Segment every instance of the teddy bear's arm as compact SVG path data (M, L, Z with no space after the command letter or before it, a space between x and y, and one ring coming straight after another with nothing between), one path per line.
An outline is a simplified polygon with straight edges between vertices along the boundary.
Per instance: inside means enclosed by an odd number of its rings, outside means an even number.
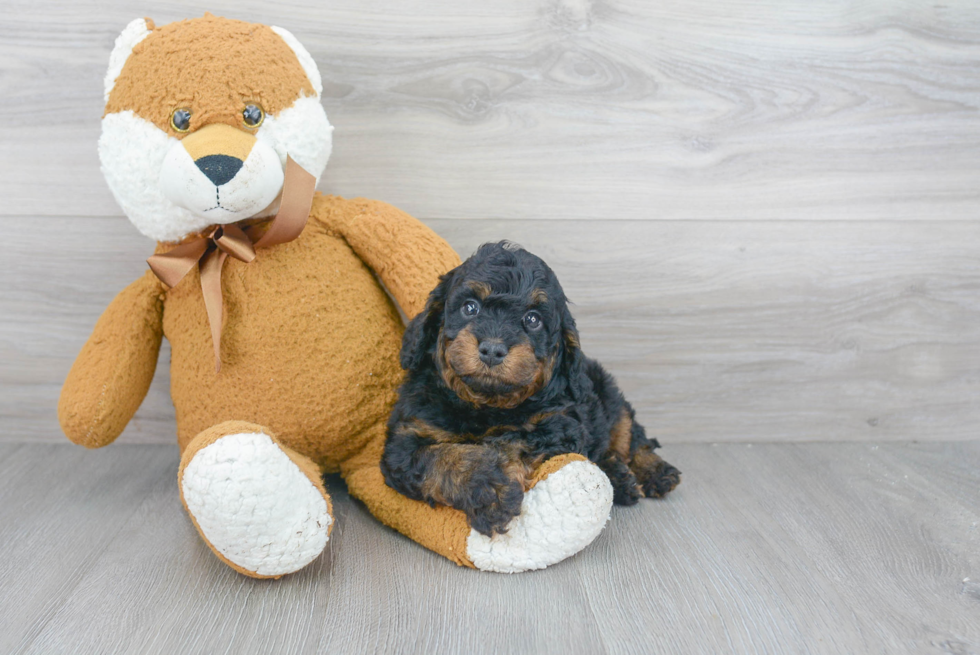
M62 389L58 407L59 420L63 430L71 441L90 448L100 447L109 444L119 436L145 397L154 374L162 338L163 288L152 272L148 272L117 295L100 317L91 335L73 364Z
M451 246L429 228L413 217L392 206L380 201L357 199L349 202L352 210L340 228L345 239L355 252L380 278L406 315L410 320L422 310L429 294L439 281L439 276L460 265L460 259Z

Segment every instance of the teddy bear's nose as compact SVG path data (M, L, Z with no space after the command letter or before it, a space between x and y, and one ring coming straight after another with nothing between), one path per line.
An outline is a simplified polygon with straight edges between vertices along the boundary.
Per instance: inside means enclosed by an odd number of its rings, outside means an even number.
M221 154L215 154L202 157L194 162L200 170L217 186L221 186L225 184L235 177L243 165L243 161L235 157Z

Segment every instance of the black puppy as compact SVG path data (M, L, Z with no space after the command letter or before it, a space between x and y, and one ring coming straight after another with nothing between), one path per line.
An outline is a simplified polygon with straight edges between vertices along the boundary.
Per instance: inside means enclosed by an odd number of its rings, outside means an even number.
M473 529L487 535L504 532L511 519L519 513L528 479L540 462L563 453L580 453L599 465L611 480L617 504L633 505L642 497L662 497L680 482L680 472L653 452L660 444L648 437L611 376L596 362L582 355L575 325L563 291L551 269L540 258L510 243L486 244L460 266L443 276L424 309L409 325L403 339L400 364L408 371L390 420L381 467L388 485L410 498L451 506L465 512Z

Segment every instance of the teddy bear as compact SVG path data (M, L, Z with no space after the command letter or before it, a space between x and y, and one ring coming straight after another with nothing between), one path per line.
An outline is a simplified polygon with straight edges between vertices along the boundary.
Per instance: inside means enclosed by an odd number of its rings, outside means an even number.
M153 377L163 337L171 344L171 390L181 457L177 474L180 500L204 542L230 567L253 578L275 578L301 569L323 552L336 521L322 476L339 472L351 492L378 520L457 564L489 571L514 572L545 567L579 552L599 534L609 517L612 491L606 475L581 455L565 455L543 462L530 481L522 510L504 533L489 537L471 529L461 511L411 500L386 486L379 466L389 416L402 375L399 354L404 327L398 306L409 319L421 311L440 275L460 264L452 248L422 223L386 203L358 198L352 200L313 192L332 150L332 127L321 104L322 81L313 58L288 30L208 15L157 27L150 18L133 20L116 40L105 79L105 110L98 148L103 174L117 202L137 230L157 243L147 272L112 299L68 373L58 405L59 421L69 440L92 449L116 440L140 405Z

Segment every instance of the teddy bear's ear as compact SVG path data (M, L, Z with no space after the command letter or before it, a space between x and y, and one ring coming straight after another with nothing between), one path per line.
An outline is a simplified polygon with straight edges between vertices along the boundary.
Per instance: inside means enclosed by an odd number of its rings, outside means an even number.
M134 47L149 35L154 28L153 20L146 18L139 18L130 22L116 39L115 44L110 56L108 69L104 81L104 96L107 103L115 83Z
M292 33L285 29L277 26L271 26L271 28L293 51L316 92L316 96L319 98L323 90L321 77L316 64L311 55Z

